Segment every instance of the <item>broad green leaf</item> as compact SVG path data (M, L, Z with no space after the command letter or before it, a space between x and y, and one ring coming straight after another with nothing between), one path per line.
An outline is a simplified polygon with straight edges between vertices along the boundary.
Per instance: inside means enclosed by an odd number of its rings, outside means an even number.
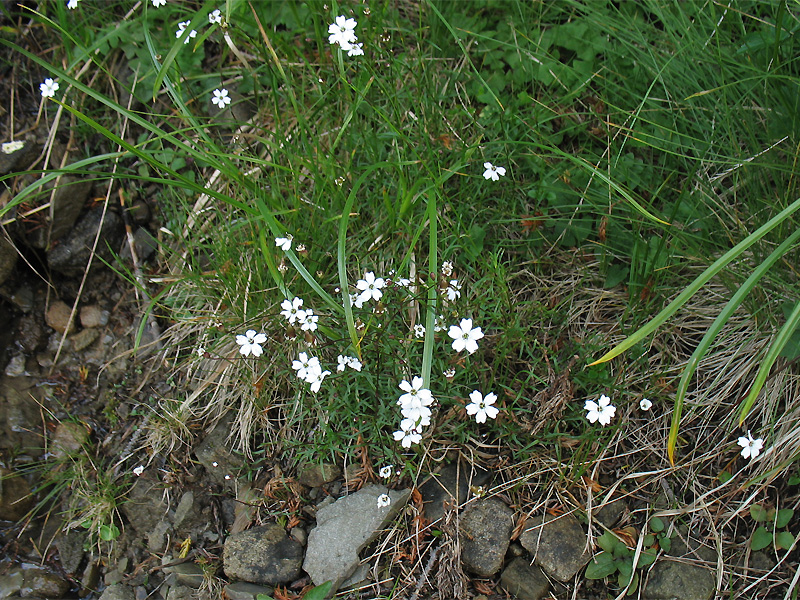
M754 551L762 550L772 544L773 540L772 534L763 526L759 526L754 532L751 541L751 549Z
M795 540L795 536L791 532L787 531L779 532L775 537L775 545L776 549L784 549L788 550L791 547Z
M787 526L792 517L794 513L793 509L781 509L777 511L775 522L776 529L781 529Z
M641 553L637 562L637 568L648 566L654 563L658 554L652 549L648 549Z
M616 572L617 566L612 555L607 552L601 552L592 559L588 564L584 575L588 579L603 579Z
M665 529L665 523L661 518L657 517L653 517L649 523L649 527L651 531L655 533L659 533Z
M667 537L663 537L659 539L659 547L665 552L669 552L671 548L671 542L672 542L671 538Z
M750 514L754 521L761 523L766 522L767 518L767 512L760 504L755 504L750 507Z
M328 581L309 590L303 597L303 600L324 600L328 594L332 585L332 581Z
M605 531L603 534L596 539L597 545L604 550L608 552L613 552L618 542L618 538L614 534L609 531Z

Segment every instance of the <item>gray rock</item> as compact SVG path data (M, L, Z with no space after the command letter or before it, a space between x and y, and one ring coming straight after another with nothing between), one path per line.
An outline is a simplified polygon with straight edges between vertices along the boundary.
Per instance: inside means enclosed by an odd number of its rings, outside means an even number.
M134 232L133 239L133 243L137 258L140 263L149 259L155 252L158 248L158 241L147 229L140 227ZM130 264L132 260L130 249L130 244L125 244L120 254L120 259L126 263Z
M80 317L81 325L85 328L101 327L106 325L109 320L110 313L97 305L85 305L80 310Z
M195 590L189 587L181 585L175 585L170 587L166 596L166 600L196 600L197 595Z
M386 487L372 484L366 486L354 494L341 498L335 502L319 509L316 516L318 526L309 533L307 550L303 568L311 577L315 585L319 585L329 580L333 582L331 592L337 590L341 583L355 571L359 563L359 553L378 536L380 532L395 516L408 500L411 491L407 489L400 491L388 491ZM389 493L390 505L383 507L377 507L378 496Z
M101 210L95 209L86 214L60 243L47 252L47 260L49 268L68 277L78 277L82 275L87 265L96 234L99 228L101 232L97 247L97 254L92 263L95 267L103 264L101 259L112 260L110 248L119 248L123 226L120 217L113 212L107 211L103 220Z
M594 514L594 518L600 523L606 527L611 528L619 522L628 509L626 502L623 499L619 498L603 505Z
M690 532L687 525L681 523L675 529L671 537L672 541L669 555L677 557L685 557L696 560L702 560L712 563L716 563L717 559L717 554L714 549L706 545L694 534Z
M43 386L36 386L37 381L31 377L24 376L13 378L5 378L0 381L0 448L14 448L16 452L33 456L39 456L45 443L40 433L30 425L39 418L39 406L49 407L49 403L45 400Z
M205 579L204 571L201 566L191 562L187 562L164 568L165 573L175 573L178 584L196 589L202 586Z
M196 448L195 453L198 460L205 468L210 479L220 485L233 489L235 481L235 476L241 469L243 465L242 459L230 452L226 442L230 428L230 416L220 420Z
M99 600L135 600L134 590L129 586L119 583L117 584L109 585L103 592Z
M12 152L7 151L10 147L3 144L5 151L0 150L0 176L13 172L26 170L37 157L42 148L41 144L26 140L19 140L21 147L17 148Z
M16 570L4 575L0 575L0 598L6 598L18 593L21 589L23 584L23 575L21 571Z
M4 237L0 236L0 284L4 283L9 277L13 271L18 259L19 254L13 244Z
M46 340L44 329L40 316L32 313L26 313L19 320L17 339L23 351L31 354L34 353L43 347Z
M45 249L48 243L51 244L67 235L76 223L91 189L92 181L80 181L73 177L63 176L53 196L51 203L51 213L53 217L50 227L42 227L27 236L27 243L36 248Z
M522 557L517 557L504 570L500 579L500 585L510 594L519 600L539 600L547 595L549 588L549 581L539 566L531 565L529 560Z
M82 599L97 591L100 575L100 564L98 560L90 560L84 569L80 581L82 590L79 595Z
M482 577L491 577L502 568L504 557L510 542L510 537L513 526L513 513L509 507L499 499L491 497L477 500L465 510L459 521L461 533L461 559L464 567L469 571Z
M226 585L224 589L224 597L230 600L257 600L259 595L271 596L274 590L272 587L263 586L242 582L235 583Z
M137 478L129 493L127 501L122 504L122 510L132 527L141 535L146 535L150 533L167 513L169 509L169 505L164 498L163 493L164 486L147 469L144 474Z
M591 556L586 550L586 544L587 538L582 526L574 516L568 514L558 517L546 515L542 522L536 518L536 525L524 531L520 537L520 542L534 557L536 563L549 575L561 581L566 581L570 579L587 563Z
M23 584L19 593L21 597L38 597L52 599L57 599L61 598L66 594L70 587L69 582L65 579L56 574L46 570L37 568L30 568L23 571Z
M420 485L419 490L422 496L426 518L433 522L439 520L444 514L444 502L460 505L470 497L470 486L482 486L490 479L490 474L486 471L477 467L467 466L457 463L444 466L439 472L433 474Z
M86 425L70 421L63 421L57 426L53 437L52 446L52 453L55 458L62 458L79 453L87 442L89 438L89 431Z
M224 573L230 578L263 585L277 585L291 582L299 578L303 555L302 545L288 537L282 526L275 524L268 524L229 536L224 543L223 556Z
M8 377L19 377L26 374L26 358L24 354L17 354L12 356L7 365L5 371L5 375Z
M65 572L71 575L77 572L84 555L83 545L86 537L76 530L71 530L66 533L60 535L56 541L56 546L58 550L60 563Z
M74 328L74 323L70 322L71 307L62 301L59 300L52 302L45 314L45 321L48 326L62 334L69 329L70 333Z
M11 521L20 521L33 507L34 499L31 495L31 490L26 480L11 470L0 467L0 519Z
M72 345L74 351L79 352L85 349L93 343L99 337L100 333L97 329L84 329L79 332L71 336L69 339Z
M714 577L711 571L699 566L668 560L663 560L656 563L649 573L644 591L644 597L648 600L708 600L714 596L716 590Z
M322 463L320 464L315 463L311 464L307 464L301 467L298 477L298 481L305 486L313 488L321 486L334 480L339 477L342 473L341 469L337 465L328 463Z

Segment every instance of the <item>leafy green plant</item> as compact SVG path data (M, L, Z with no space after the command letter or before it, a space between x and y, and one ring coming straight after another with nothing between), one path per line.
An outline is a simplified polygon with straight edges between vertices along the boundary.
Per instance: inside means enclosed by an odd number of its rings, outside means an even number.
M332 586L332 582L328 581L318 586L312 588L305 593L302 598L304 600L324 600L327 596ZM257 600L274 600L272 597L266 594L257 594Z
M776 510L772 508L768 509L759 504L755 504L750 507L750 515L756 523L760 523L751 537L750 544L752 551L759 551L773 545L776 550L788 550L795 543L795 536L786 528L794 515L794 510L787 508Z
M604 532L597 540L597 545L603 550L593 557L586 568L585 575L586 579L604 579L616 575L616 584L621 589L627 588L627 595L632 595L636 593L640 580L638 570L655 563L659 548L666 551L671 547L671 540L666 534L664 521L656 517L651 520L649 526L651 533L646 534L642 541L642 549L634 566L634 561L636 550L630 547L619 537L610 531Z

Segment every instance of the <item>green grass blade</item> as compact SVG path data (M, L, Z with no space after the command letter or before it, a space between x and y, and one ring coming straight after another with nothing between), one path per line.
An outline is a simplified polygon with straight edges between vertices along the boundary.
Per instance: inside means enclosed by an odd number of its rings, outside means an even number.
M430 387L430 380L434 343L434 332L438 295L438 289L435 280L427 288L427 309L423 350L422 375L425 387ZM438 262L438 223L437 200L437 191L433 190L428 193L427 215L429 223L429 248L428 267L429 273L438 273L439 269Z
M670 461L674 465L674 457L683 405L688 385L698 367L700 361L706 353L718 334L745 298L774 264L781 257L800 239L800 228L794 232L759 265L734 294L709 328L689 359L683 372L677 388L667 448Z
M752 407L765 382L774 363L782 350L788 342L800 323L800 302L798 302L784 325L779 332L772 344L767 354L761 363L759 370L747 396L741 405L739 419L739 425L741 426Z
M600 358L589 364L590 366L606 362L618 356L652 333L662 325L711 279L715 276L733 260L740 256L747 249L788 218L800 208L800 197L776 215L758 229L725 253L711 265L657 315L646 324Z

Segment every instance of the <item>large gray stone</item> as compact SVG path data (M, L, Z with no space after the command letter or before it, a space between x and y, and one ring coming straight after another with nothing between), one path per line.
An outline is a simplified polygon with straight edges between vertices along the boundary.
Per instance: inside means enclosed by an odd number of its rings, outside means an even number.
M299 543L288 537L283 527L274 523L254 528L229 536L225 542L223 552L223 565L225 573L229 578L262 585L277 585L291 582L299 578L303 555L303 548Z
M26 480L11 470L0 467L0 519L11 521L19 521L33 508L34 502L29 485Z
M441 468L438 472L433 474L420 485L419 489L422 496L425 514L426 518L432 522L439 520L444 514L444 504L462 505L470 496L470 486L482 486L490 479L490 473L478 467L469 466L462 463L452 463Z
M230 600L258 600L258 595L271 596L274 590L272 587L262 586L244 582L239 582L226 585L224 589L224 597Z
M31 568L23 570L23 584L19 593L21 597L38 597L52 599L58 599L63 597L69 589L70 585L68 581L55 573L39 568Z
M667 560L663 560L656 563L649 573L644 592L644 597L648 600L708 600L713 597L716 589L714 576L710 570L699 566Z
M570 579L587 563L591 556L586 550L587 537L581 525L574 516L569 514L557 517L546 515L543 521L536 519L536 524L522 533L520 537L520 542L534 557L536 563L549 575L561 581L566 581Z
M338 465L327 463L311 463L301 467L298 477L298 480L301 484L312 488L321 486L334 480L340 476L342 472Z
M500 579L501 586L510 594L519 600L540 600L547 595L549 587L549 581L539 566L531 565L528 559L521 557L516 557L504 570Z
M92 263L94 267L103 264L101 258L110 261L112 257L109 246L117 251L122 237L123 225L120 217L113 212L107 211L104 218L100 209L94 209L81 218L72 230L55 246L47 252L47 262L51 270L56 271L68 277L77 277L83 275L99 228L100 236L96 249L98 256L94 258Z
M359 563L359 553L378 536L380 532L406 503L411 492L407 489L399 491L388 491L385 486L369 485L356 492L320 509L317 514L317 526L309 534L307 551L303 568L311 577L316 586L328 581L333 581L332 591L336 590L356 569ZM391 503L387 506L378 507L377 500L383 494L388 494Z
M118 584L109 585L103 592L99 600L135 600L135 594L133 588L120 583Z
M497 498L484 498L476 501L464 511L459 523L461 534L461 558L463 566L469 571L482 577L491 577L502 568L504 557L508 547L513 526L513 513L507 505Z
M18 259L18 253L14 245L5 238L0 235L0 285L6 281L13 271Z

